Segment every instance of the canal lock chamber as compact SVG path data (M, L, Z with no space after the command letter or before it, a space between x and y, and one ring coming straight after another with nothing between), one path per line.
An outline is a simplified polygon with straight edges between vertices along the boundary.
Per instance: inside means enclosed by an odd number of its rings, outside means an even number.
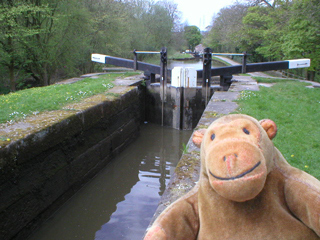
M221 86L219 84L205 87L198 86L198 80L201 85L202 80L197 78L197 72L195 68L189 67L174 67L172 70L172 74L170 80L172 82L164 87L160 85L163 83L151 83L150 79L146 83L146 114L145 116L148 121L181 130L191 130L195 128L199 121L207 104L214 92L221 90Z
M1 187L6 193L1 196L1 216L2 222L0 232L2 239L24 239L32 232L87 182L91 179L104 167L124 150L138 137L141 124L146 121L177 129L191 130L195 127L203 112L208 95L208 90L204 93L202 88L198 87L191 88L167 86L166 102L161 101L160 87L159 83L152 83L147 80L145 87L141 86L141 79L132 86L124 87L118 92L122 96L112 99L93 97L85 102L85 106L80 104L67 111L66 115L60 113L60 118L52 117L52 123L37 132L33 132L1 149L0 158L9 160L9 164L2 166ZM211 87L209 98L213 93L218 87ZM159 121L163 115L163 122Z
M147 121L161 125L171 127L175 129L186 130L191 130L195 128L198 122L202 115L206 105L206 95L204 95L203 89L200 87L189 88L181 87L174 87L168 84L167 88L166 101L164 102L162 101L160 92L161 90L159 83L152 83L147 85L146 98L146 121ZM212 87L207 91L209 92L208 97L211 97L215 91L219 89L219 87Z
M174 114L178 115L178 109L187 110L189 128L193 124L197 124L198 120L193 120L192 115L200 119L205 103L201 88L192 88L172 87L168 84L167 95L167 101L165 105L165 114L171 114L165 117L164 127L161 127L161 121L154 116L161 116L161 108L153 109L161 103L160 92L160 87L158 83L151 84L147 83L140 98L145 104L139 109L144 109L145 120L140 127L140 133L138 139L134 141L112 160L91 180L83 187L54 214L50 219L31 235L30 240L75 239L79 238L86 239L107 239L128 240L142 238L157 208L160 200L182 154L192 133L191 129L187 129L186 125L178 124L173 128ZM178 108L175 104L186 102L186 100L192 103L188 106ZM180 131L181 127L184 126L184 131ZM147 117L153 115L153 120ZM215 88L211 88L212 93Z

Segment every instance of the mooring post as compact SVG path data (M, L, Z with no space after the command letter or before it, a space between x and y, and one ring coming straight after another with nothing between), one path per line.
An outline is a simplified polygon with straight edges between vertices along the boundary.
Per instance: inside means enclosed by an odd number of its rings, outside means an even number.
M246 73L247 58L247 52L243 52L242 65L242 73Z
M222 89L222 91L228 91L228 88L229 90L231 83L232 85L232 77L234 77L230 74L226 74L224 75L220 75L220 85Z
M161 62L160 63L160 95L162 103L162 125L163 127L164 119L164 103L166 102L167 82L167 71L167 50L164 46L161 50L160 55Z
M203 74L202 89L205 89L205 98L206 106L208 101L208 96L210 93L208 94L208 88L210 88L211 84L211 76L212 50L211 48L206 48L204 49L203 60Z
M138 64L137 57L136 49L133 50L134 58L134 71L136 71L138 66L136 65Z

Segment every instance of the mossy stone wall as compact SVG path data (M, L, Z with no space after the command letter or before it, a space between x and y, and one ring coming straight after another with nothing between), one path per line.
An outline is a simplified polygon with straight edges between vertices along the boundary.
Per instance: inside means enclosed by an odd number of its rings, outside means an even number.
M122 89L120 93L110 98L103 95L94 97L82 103L75 104L62 111L47 113L47 118L40 115L38 119L42 122L50 116L56 119L36 130L31 127L28 133L24 132L20 137L16 137L8 144L2 144L0 150L0 239L23 239L83 185L139 135L139 127L144 118L144 89L140 87L127 87Z

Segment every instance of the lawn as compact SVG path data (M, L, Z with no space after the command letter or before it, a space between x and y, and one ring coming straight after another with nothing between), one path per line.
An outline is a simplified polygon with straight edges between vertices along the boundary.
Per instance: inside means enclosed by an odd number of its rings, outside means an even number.
M69 103L78 102L83 99L97 94L105 92L109 89L114 87L113 82L116 78L122 78L137 74L137 73L114 74L100 75L98 79L86 78L82 80L71 84L56 84L45 87L32 88L11 93L4 95L0 95L0 123L10 122L20 120L30 115L35 115L43 111L58 110Z
M320 179L320 92L320 88L305 88L308 84L295 81L287 81L276 79L268 79L265 81L260 77L259 82L277 82L272 88L260 87L260 91L243 91L238 101L240 113L251 115L259 120L267 118L272 119L278 125L278 132L276 138L273 140L275 145L282 153L289 163L296 167L301 169Z
M177 52L173 54L168 56L169 59L176 59L174 60L179 59L188 59L186 58L190 59L193 59L194 57L193 58L192 54L185 53L181 53Z

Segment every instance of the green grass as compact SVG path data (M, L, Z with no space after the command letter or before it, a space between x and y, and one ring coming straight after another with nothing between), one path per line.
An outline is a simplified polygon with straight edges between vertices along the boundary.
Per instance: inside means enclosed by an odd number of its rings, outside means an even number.
M125 74L112 74L100 75L98 79L87 78L72 84L57 84L44 87L33 88L19 91L0 96L0 123L10 122L20 120L30 115L35 115L44 111L57 110L62 109L63 106L74 102L78 102L83 99L100 93L106 92L109 89L114 87L113 82L116 78L130 76L137 73L127 73Z
M259 120L267 118L272 119L278 125L278 132L276 138L273 140L275 145L281 152L289 163L296 167L301 169L320 179L320 101L320 89L311 89L304 87L308 84L295 81L271 80L279 82L270 88L261 87L259 91L244 91L238 101L239 105L239 112L245 114L251 115Z
M158 65L160 65L160 54L153 54L145 56L143 60L141 61L148 63ZM170 54L168 54L168 58L169 60L174 59L181 59L190 58L190 59L194 58L192 55L188 54L184 54L177 52L176 53Z
M168 56L169 59L183 59L190 58L190 59L194 58L191 54L183 53L181 53L177 52L173 54Z
M221 59L214 56L212 56L212 60L215 61L217 61L226 65L227 66L231 66L231 64Z
M298 80L289 79L273 78L256 77L255 77L252 78L254 79L259 83L274 83L285 82L292 81L296 81Z
M187 144L183 143L182 144L182 150L181 148L182 154L188 154L189 152L189 146Z
M143 60L141 61L144 62L156 65L160 65L161 58L160 60L160 54L152 54L145 56Z
M243 76L252 76L250 74L246 73L241 73L236 75Z

